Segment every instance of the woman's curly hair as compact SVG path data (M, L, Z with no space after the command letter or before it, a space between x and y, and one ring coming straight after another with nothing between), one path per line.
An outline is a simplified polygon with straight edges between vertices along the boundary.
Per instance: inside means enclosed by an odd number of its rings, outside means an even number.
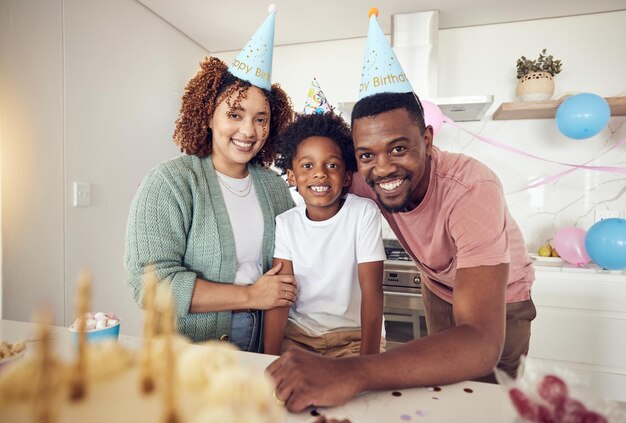
M275 166L281 170L284 175L288 169L292 169L292 163L298 147L305 139L315 136L326 137L334 141L339 147L346 166L346 170L354 172L357 168L353 142L350 128L346 122L340 117L331 112L327 112L323 114L300 115L296 117L295 121L279 134L279 155L275 162Z
M181 106L174 133L174 141L184 153L201 157L206 157L212 153L212 131L208 124L222 96L227 99L234 93L238 93L234 103L228 105L232 107L236 105L246 96L246 92L251 84L232 75L223 61L214 57L208 57L200 63L201 68L193 78L188 82L182 99ZM273 84L271 91L261 89L269 104L270 110L270 123L269 134L263 148L252 158L251 163L268 166L275 160L277 152L276 136L293 120L293 114L291 101L279 84Z

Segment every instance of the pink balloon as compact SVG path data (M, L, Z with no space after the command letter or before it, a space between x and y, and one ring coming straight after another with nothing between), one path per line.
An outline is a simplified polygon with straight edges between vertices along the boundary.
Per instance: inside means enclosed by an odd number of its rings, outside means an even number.
M444 120L444 116L441 110L437 105L433 103L428 101L422 100L421 102L423 107L424 113L424 118L426 126L433 126L433 134L436 135L441 128L443 124Z
M582 266L590 262L591 260L586 251L585 244L586 231L580 228L574 227L564 227L556 233L552 241L552 245L557 251L561 258L568 262L577 266Z

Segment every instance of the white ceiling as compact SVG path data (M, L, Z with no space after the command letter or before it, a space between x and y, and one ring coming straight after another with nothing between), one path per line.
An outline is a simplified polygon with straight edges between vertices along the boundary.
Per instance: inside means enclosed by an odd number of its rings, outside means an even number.
M376 6L380 10L379 21L383 30L387 34L391 32L391 15L429 10L439 10L439 25L441 29L518 21L620 10L626 10L626 0L385 0L373 1L351 0L264 0L137 0L186 35L213 53L242 49L250 37L265 18L269 4L274 3L278 9L275 32L275 45L283 45L361 37L366 35L368 22L367 15L369 7Z

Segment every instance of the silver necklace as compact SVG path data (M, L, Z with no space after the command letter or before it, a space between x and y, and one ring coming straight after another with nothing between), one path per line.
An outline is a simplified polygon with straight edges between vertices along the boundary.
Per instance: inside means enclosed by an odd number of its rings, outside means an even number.
M246 197L250 193L252 185L252 181L250 175L248 175L247 180L247 184L243 189L239 190L232 187L228 185L226 181L221 177L219 173L216 173L219 183L223 186L230 192L236 196L241 197Z

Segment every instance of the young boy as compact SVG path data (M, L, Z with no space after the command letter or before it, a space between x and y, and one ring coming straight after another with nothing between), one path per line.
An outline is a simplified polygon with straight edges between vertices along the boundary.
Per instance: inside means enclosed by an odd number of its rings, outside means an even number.
M342 119L331 112L301 116L280 135L280 158L275 165L286 172L289 184L296 187L304 203L277 216L274 266L282 262L281 274L294 274L298 283L297 299L291 307L281 307L266 311L264 319L264 335L265 353L277 355L294 346L334 357L373 354L384 350L383 313L382 275L385 256L381 231L381 215L373 201L344 193L344 188L349 186L356 164L350 129Z

